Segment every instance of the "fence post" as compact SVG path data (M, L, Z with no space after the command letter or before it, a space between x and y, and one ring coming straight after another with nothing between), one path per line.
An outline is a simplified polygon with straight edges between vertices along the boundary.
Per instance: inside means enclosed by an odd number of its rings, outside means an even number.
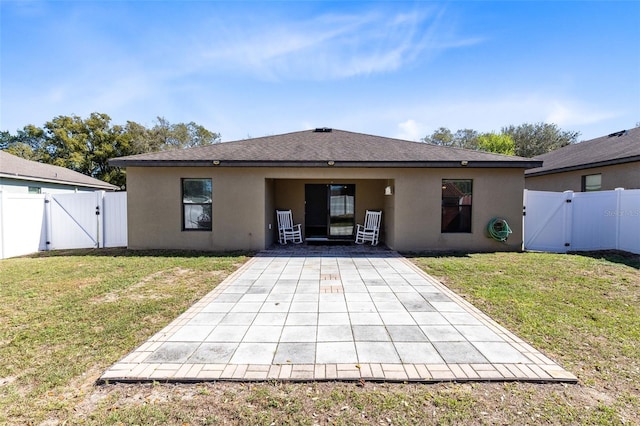
M527 198L528 190L524 188L523 197L523 201L522 220L521 224L522 228L522 239L521 250L526 250L526 244L525 246L526 236L526 223L527 217L526 219Z
M96 199L96 211L95 211L97 223L96 248L104 247L104 241L102 241L104 238L104 191L95 191Z
M52 196L50 193L46 193L44 202L45 204L45 221L44 219L46 231L45 251L48 251L52 249L52 223L53 223L51 206Z
M574 194L574 192L570 190L562 192L565 194L565 204L563 207L564 231L564 241L565 252L570 251L572 246L573 226L573 210L572 206Z
M621 224L622 215L616 214L615 220L616 220L615 225L616 229L615 236L615 249L618 250L620 249L620 235L621 229L620 222ZM623 194L624 188L620 187L615 188L616 198L616 213L620 213L621 211L621 199Z

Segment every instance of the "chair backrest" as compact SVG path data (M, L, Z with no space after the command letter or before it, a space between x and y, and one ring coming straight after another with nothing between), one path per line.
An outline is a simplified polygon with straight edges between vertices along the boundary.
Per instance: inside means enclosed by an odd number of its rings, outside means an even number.
M367 210L366 212L365 219L364 228L368 230L378 230L380 226L382 213L381 211L371 211Z
M293 228L293 225L292 214L291 210L287 210L281 211L282 210L277 210L277 212L278 229L289 229Z

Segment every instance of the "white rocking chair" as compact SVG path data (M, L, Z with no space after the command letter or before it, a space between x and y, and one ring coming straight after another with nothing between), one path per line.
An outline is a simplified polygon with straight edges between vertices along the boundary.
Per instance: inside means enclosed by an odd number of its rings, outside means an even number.
M362 244L369 241L373 247L378 244L379 234L382 212L380 211L371 211L367 210L365 217L364 226L357 223L355 244Z
M286 244L290 241L296 244L302 243L303 242L300 224L293 225L292 213L291 210L276 210L277 216L279 239L279 244Z

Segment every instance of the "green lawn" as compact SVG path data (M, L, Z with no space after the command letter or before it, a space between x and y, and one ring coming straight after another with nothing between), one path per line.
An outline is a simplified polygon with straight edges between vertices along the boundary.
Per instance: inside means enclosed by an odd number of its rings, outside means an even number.
M133 384L94 385L102 371L150 337L223 280L249 257L243 255L173 252L136 252L109 249L49 253L0 261L0 424L166 424L189 425L226 423L259 424L464 424L640 424L640 258L629 256L562 255L535 253L506 253L411 257L412 261L580 378L579 385L512 383L437 384L277 383Z

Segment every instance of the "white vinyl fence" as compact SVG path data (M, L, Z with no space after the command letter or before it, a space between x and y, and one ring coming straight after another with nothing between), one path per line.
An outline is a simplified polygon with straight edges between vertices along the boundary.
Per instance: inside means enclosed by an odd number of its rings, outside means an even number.
M618 189L614 191L582 192L576 193L569 191L563 193L525 190L524 201L524 249L535 250L555 252L603 250L616 249L640 254L640 190L626 190Z
M97 191L66 194L53 194L35 195L0 192L0 259L23 255L45 250L83 248L118 247L127 245L127 233L126 192L112 192Z

